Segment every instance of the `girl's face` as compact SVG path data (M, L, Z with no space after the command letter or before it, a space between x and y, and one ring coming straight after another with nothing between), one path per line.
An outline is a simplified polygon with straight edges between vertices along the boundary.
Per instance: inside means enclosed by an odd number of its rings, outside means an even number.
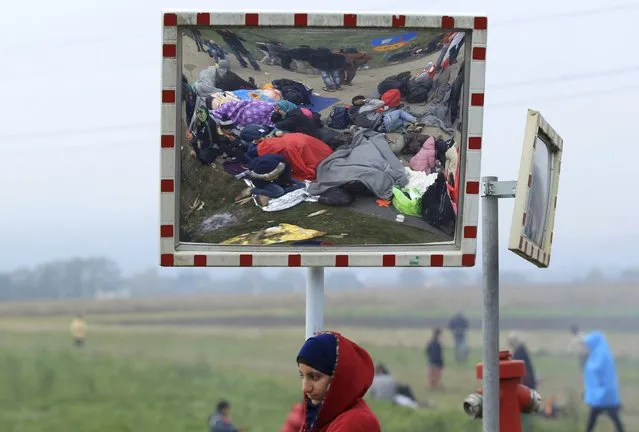
M302 389L304 394L309 398L313 405L319 405L326 395L331 381L331 376L323 373L307 365L301 363L297 365L302 383Z

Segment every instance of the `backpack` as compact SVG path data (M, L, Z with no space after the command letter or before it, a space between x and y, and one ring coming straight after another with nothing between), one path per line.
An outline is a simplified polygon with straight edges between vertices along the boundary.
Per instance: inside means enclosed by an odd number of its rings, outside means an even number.
M281 92L282 98L298 105L311 105L311 99L312 91L302 83L293 80L285 79L278 79L273 81L272 80L272 85Z
M410 71L406 71L399 74L388 77L378 84L377 89L379 94L381 95L388 91L388 90L395 89L399 90L401 94L405 94L411 75Z
M416 82L411 82L408 86L405 98L408 103L418 103L425 102L428 98L428 96L433 85L432 80L426 80L428 81Z
M449 194L444 174L440 172L437 177L434 184L430 185L422 196L422 208L421 213L424 221L433 227L442 231L449 236L454 236L456 221L456 216L452 201Z
M343 106L334 106L329 114L328 125L330 128L343 130L349 127L351 123L350 118L348 112L348 108Z
M399 106L401 101L401 92L397 89L391 89L382 94L380 98L384 102L386 106L393 108Z

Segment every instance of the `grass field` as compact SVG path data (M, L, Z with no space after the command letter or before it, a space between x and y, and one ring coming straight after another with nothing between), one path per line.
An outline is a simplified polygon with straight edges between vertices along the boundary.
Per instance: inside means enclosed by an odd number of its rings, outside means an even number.
M219 299L189 297L107 302L33 303L5 304L0 308L0 432L123 431L204 431L207 416L218 399L226 398L232 401L235 421L253 431L277 431L290 408L300 395L294 357L303 339L303 328L299 326L245 327L216 325L182 326L169 324L169 320L202 316L206 313L193 306L199 303L201 309L215 303L220 313L240 315L256 302L274 314L299 300L294 296L268 296L250 299L220 295ZM458 366L449 361L444 377L445 391L433 393L424 388L425 366L423 346L430 330L413 328L379 329L346 327L337 329L365 346L377 361L385 362L399 381L411 384L419 399L432 401L436 407L416 412L379 403L371 404L386 431L396 432L411 431L471 432L481 430L481 422L468 419L461 410L462 399L478 387L473 366L480 359L481 333L475 330L469 334L473 357L467 365ZM562 354L568 336L562 331L541 332L531 330L525 333L535 366L542 381L540 389L542 396L557 395L574 409L563 421L536 419L535 432L583 431L584 409L578 399L581 388L576 359ZM639 416L629 404L639 397L639 350L633 342L635 335L608 333L611 345L618 354L618 366L623 397L627 407L622 414L628 430L639 430ZM88 311L90 330L87 348L80 350L72 348L68 330L69 316L80 304ZM366 303L363 294L331 295L329 302L352 308L354 314L361 313L354 303L358 297L363 309L374 306L383 294L368 294ZM601 419L600 432L613 431L607 419ZM117 325L117 320L141 320L139 325ZM143 324L147 321L167 320L165 324ZM452 345L447 334L443 343ZM446 357L451 360L453 354L447 350Z

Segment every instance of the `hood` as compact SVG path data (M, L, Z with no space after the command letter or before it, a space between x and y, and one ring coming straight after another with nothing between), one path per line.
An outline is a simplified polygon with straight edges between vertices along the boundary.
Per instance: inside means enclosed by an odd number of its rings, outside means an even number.
M583 337L583 341L588 348L588 355L585 366L589 369L593 370L607 368L609 363L611 363L613 357L604 334L599 331L594 331L587 334Z
M330 386L323 402L319 409L317 424L318 430L329 424L342 413L352 408L366 393L373 383L374 375L374 363L368 352L358 345L340 334L335 332L330 332L337 337L337 360L334 374Z
M610 349L603 333L599 331L595 331L585 335L582 340L588 348L589 352L584 365L584 400L587 405L598 407L605 407L618 406L620 403L620 397L619 388L614 357Z

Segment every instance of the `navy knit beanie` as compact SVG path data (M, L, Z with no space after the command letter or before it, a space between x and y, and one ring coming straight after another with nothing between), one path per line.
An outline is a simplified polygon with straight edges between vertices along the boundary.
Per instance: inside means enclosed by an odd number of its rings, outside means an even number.
M297 357L297 362L305 364L327 375L332 375L336 366L337 356L337 341L336 336L330 333L323 333L309 338L304 344L300 350Z

